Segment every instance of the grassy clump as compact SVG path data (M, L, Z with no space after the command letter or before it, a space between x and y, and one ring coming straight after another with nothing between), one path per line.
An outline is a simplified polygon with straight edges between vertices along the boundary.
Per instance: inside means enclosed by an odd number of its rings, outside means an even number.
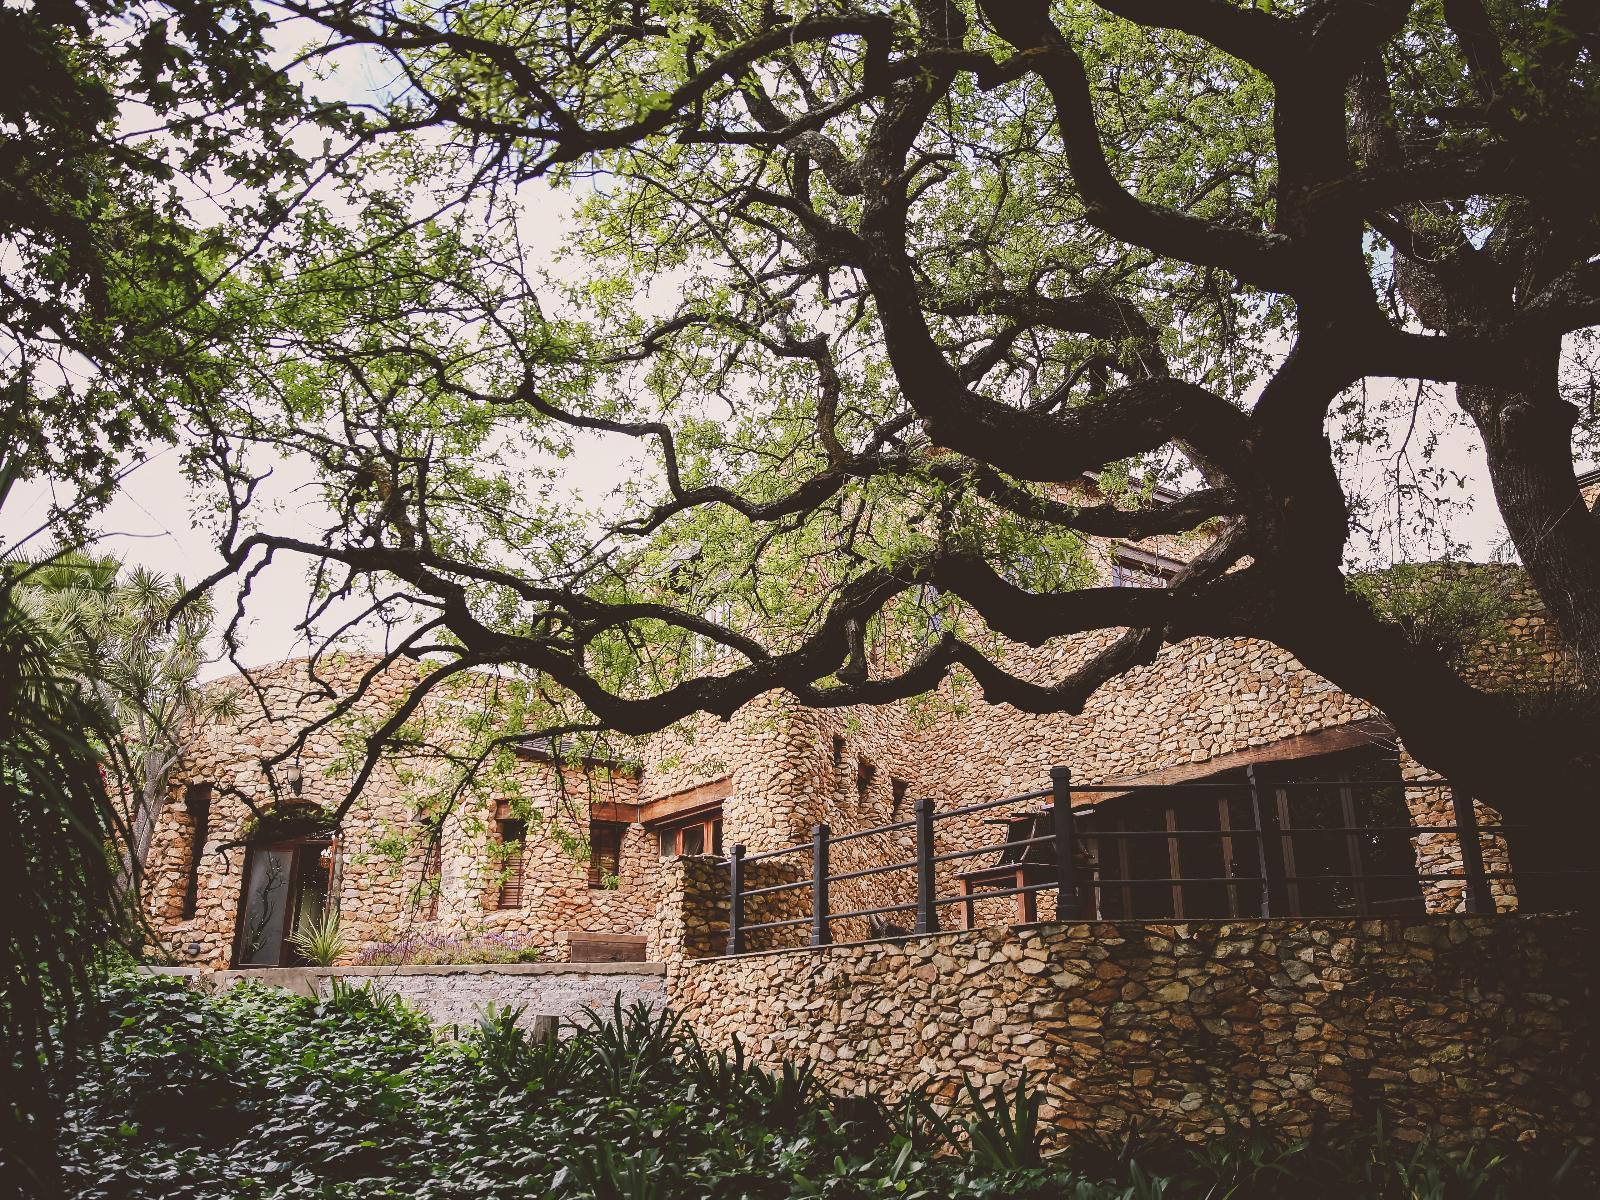
M1287 1144L1244 1132L1203 1145L1084 1141L1057 1158L1039 1155L1038 1104L1025 1088L942 1115L921 1100L897 1107L826 1096L808 1065L763 1071L739 1056L708 1052L670 1016L621 1009L562 1043L538 1041L502 1011L452 1039L438 1038L418 1014L363 989L341 986L322 1003L247 985L211 998L170 980L127 977L114 982L102 998L100 1052L62 1083L69 1194L80 1198L549 1197L553 1200L672 1200L678 1198L1046 1197L1085 1200L1366 1197L1447 1200L1588 1195L1573 1165L1481 1148L1466 1158L1450 1158L1429 1147L1393 1150L1373 1131Z

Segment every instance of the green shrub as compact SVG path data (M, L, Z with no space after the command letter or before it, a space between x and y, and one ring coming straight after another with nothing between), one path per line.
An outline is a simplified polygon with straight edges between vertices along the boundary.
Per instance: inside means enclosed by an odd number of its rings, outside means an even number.
M1024 1084L986 1098L971 1088L953 1113L921 1100L892 1109L869 1098L829 1098L805 1063L769 1071L750 1064L740 1049L708 1051L670 1014L617 1006L560 1042L533 1036L514 1009L495 1011L454 1039L440 1038L403 1003L339 981L321 1003L246 983L212 998L170 980L126 976L112 982L97 1009L100 1052L62 1086L69 1196L89 1198L499 1198L548 1197L552 1200L995 1198L1070 1200L1332 1199L1481 1200L1586 1196L1574 1161L1548 1162L1520 1151L1481 1148L1455 1159L1426 1146L1394 1148L1379 1128L1347 1131L1292 1145L1240 1130L1200 1147L1141 1138L1085 1140L1060 1157L1041 1157L1039 1106Z

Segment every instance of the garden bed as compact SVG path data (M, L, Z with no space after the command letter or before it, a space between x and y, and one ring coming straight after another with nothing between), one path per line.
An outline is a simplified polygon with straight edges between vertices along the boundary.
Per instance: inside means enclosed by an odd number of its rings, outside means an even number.
M1592 1178L1566 1147L1477 1149L1453 1158L1428 1145L1391 1148L1376 1121L1291 1144L1241 1130L1203 1145L1085 1140L1046 1161L1038 1155L1037 1101L1021 1086L992 1101L943 1113L919 1098L896 1105L828 1097L803 1063L770 1072L702 1047L668 1013L617 1007L566 1042L540 1041L500 1012L456 1039L440 1039L426 1019L403 1004L334 976L330 996L317 1001L254 985L209 994L175 979L128 975L111 982L97 1010L98 1051L60 1082L68 1195L78 1200L165 1198L551 1197L555 1200L671 1200L697 1198L1061 1197L1074 1199L1239 1197L1512 1198L1592 1195Z

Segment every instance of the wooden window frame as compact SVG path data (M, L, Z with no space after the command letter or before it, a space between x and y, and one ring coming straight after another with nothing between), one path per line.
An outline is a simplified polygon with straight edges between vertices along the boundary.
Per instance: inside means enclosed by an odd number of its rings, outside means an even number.
M721 855L721 830L723 815L720 805L715 808L695 815L651 826L649 831L657 838L662 860L684 855L683 838L686 829L701 829L704 847L700 854Z
M622 862L622 847L628 828L626 823L602 820L590 820L589 836L588 885L590 889L606 890L605 878L607 874L620 878ZM605 871L605 862L601 852L602 842L609 847L609 860L614 869L610 872Z
M498 887L495 908L500 911L521 909L524 905L527 822L523 819L508 817L498 817L496 823L500 844L504 846L514 844L520 848L514 853L506 853L502 869L504 875Z
M1111 586L1118 587L1153 588L1168 586L1185 564L1177 560L1129 546L1117 546L1112 550L1111 565Z

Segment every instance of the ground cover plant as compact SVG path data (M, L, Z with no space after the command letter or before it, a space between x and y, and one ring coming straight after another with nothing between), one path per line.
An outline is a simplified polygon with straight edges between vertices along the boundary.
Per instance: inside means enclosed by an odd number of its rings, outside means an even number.
M417 1013L362 988L340 986L321 1003L246 984L214 998L170 980L129 975L110 982L98 1008L99 1051L62 1081L68 1194L78 1197L551 1197L555 1200L668 1200L675 1197L1061 1197L1073 1200L1254 1197L1502 1198L1588 1194L1577 1161L1481 1148L1455 1160L1429 1147L1388 1149L1378 1126L1287 1145L1244 1130L1201 1147L1133 1139L1081 1142L1058 1157L1039 1155L1037 1103L1025 1086L983 1103L974 1096L943 1117L921 1101L897 1107L828 1097L807 1065L768 1071L703 1047L670 1016L620 1009L562 1043L539 1041L502 1011L454 1037L439 1037Z

